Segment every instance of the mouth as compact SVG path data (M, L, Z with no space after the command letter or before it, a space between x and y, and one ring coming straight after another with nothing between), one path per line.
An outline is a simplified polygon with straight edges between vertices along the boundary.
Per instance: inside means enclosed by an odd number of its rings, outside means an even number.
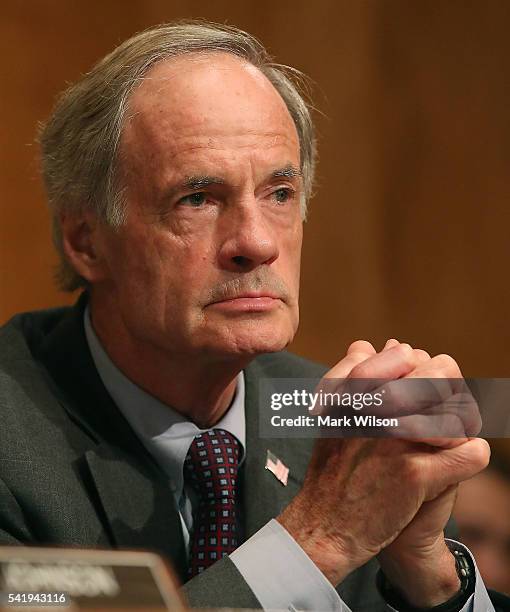
M258 292L254 291L239 294L231 297L227 297L213 302L208 305L208 308L230 312L267 312L279 307L283 301L278 295L270 292Z

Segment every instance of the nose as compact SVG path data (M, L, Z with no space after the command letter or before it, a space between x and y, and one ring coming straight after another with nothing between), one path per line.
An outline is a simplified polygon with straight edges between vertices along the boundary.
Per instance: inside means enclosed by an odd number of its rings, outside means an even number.
M261 207L257 205L256 200L232 206L229 212L225 211L221 226L222 238L219 253L219 263L222 269L235 272L248 272L264 264L269 265L277 259L279 254L276 231L265 216Z

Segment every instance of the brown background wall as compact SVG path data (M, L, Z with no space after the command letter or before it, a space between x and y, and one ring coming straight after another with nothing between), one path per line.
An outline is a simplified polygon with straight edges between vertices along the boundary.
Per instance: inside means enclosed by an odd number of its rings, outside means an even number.
M501 1L316 0L312 2L153 0L34 0L27 2L3 2L0 24L0 322L17 311L70 302L74 297L60 294L52 285L51 268L55 260L50 244L48 216L37 168L36 123L48 116L55 94L128 35L158 22L185 17L201 17L242 26L260 38L279 61L299 67L316 82L315 101L324 115L317 115L320 138L319 186L305 231L302 292L302 325L293 350L321 361L335 363L352 340L365 337L380 346L387 337L396 337L434 352L448 352L456 356L466 374L473 376L510 376L510 324L506 323L510 305L507 277L510 180L507 173L510 160L509 2Z

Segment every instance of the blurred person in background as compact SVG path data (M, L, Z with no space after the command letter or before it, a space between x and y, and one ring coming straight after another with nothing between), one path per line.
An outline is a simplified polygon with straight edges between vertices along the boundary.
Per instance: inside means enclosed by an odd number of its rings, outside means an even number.
M460 484L454 512L454 517L457 523L461 541L467 545L476 557L479 569L488 587L510 595L510 467L508 462L496 455L486 469L474 477Z

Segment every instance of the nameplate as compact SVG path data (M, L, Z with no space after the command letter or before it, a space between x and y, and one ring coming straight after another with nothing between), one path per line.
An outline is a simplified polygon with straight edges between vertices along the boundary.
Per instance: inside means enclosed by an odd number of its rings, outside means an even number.
M25 610L58 611L93 610L137 610L152 611L169 610L181 612L184 608L178 589L177 582L167 564L158 555L146 552L21 547L0 547L0 609L4 611Z

